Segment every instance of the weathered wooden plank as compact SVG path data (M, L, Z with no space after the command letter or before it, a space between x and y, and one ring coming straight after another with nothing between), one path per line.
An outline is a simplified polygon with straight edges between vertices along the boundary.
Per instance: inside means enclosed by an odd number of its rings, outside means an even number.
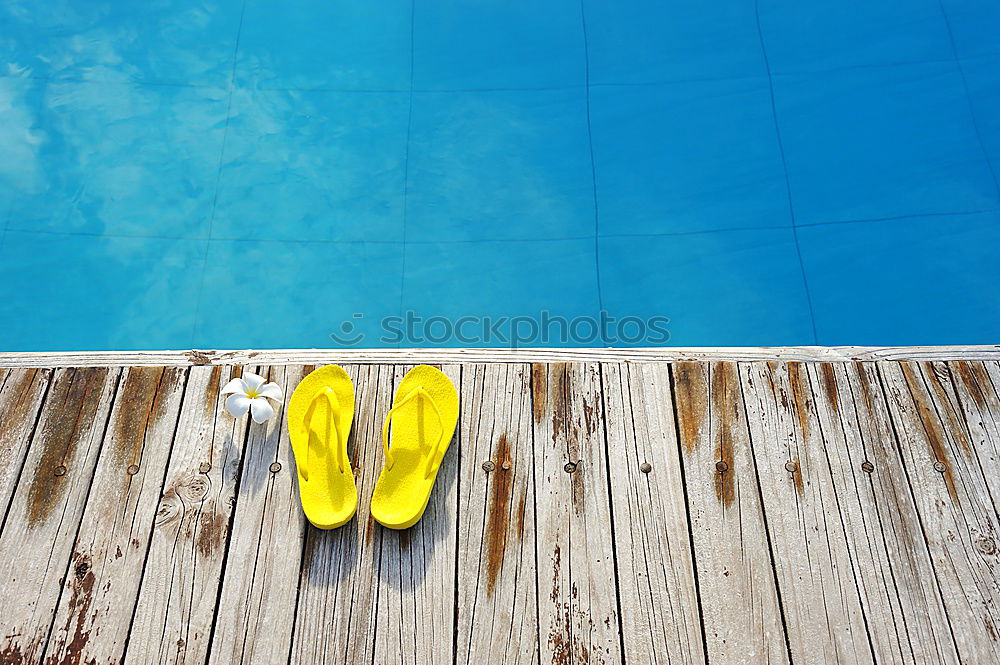
M48 369L26 368L0 370L0 515L5 514L12 498L27 454L28 446L44 396L48 388L52 371ZM0 534L4 525L0 524Z
M424 516L413 528L403 531L381 530L378 582L378 620L375 644L375 662L409 664L452 663L454 654L455 583L457 547L456 527L458 508L457 481L461 443L460 430L456 429L456 436L440 467L435 486ZM455 364L441 367L458 389L461 385L461 368ZM394 390L411 366L396 366L394 376Z
M30 367L174 365L282 365L443 363L637 362L726 361L761 361L772 360L820 362L911 360L963 360L996 361L1000 358L1000 345L956 345L952 346L915 346L893 347L860 346L754 347L660 347L619 349L609 348L529 348L507 349L498 348L370 349L333 349L141 351L113 351L0 353L0 367Z
M907 477L912 488L949 620L963 663L1000 662L1000 561L997 554L997 516L981 469L963 428L952 425L957 416L946 401L938 400L933 368L923 368L917 363L887 363L879 365Z
M592 364L535 364L532 369L538 574L541 662L568 662L615 663L621 661L620 617L615 576L604 433L604 418L598 365Z
M48 637L64 576L78 574L75 570L68 571L71 552L89 490L120 371L99 368L71 369L55 371L10 508L6 525L0 539L0 662L34 662L40 659Z
M537 664L539 660L535 554L531 377L530 366L519 364L464 365L462 374L461 451L459 484L458 543L458 608L457 663Z
M758 485L751 449L737 365L725 363L678 363L673 369L675 404L683 453L683 463L709 662L788 663L789 658Z
M601 366L615 544L625 659L629 663L705 663L705 656L682 474L671 388L670 366L663 364L617 364Z
M960 414L970 438L970 445L979 460L995 509L1000 509L1000 426L1000 394L997 389L1000 384L1000 364L993 362L988 363L959 361L948 362L947 374L938 366L938 374L945 377L940 381L952 384L957 402L953 407L956 413Z
M165 469L177 423L187 370L183 368L138 367L125 369L116 397L72 555L72 574L67 575L45 655L47 661L63 663L119 662L123 654L137 597L153 519L162 488Z
M358 513L352 521L337 530L322 531L306 525L305 548L300 575L300 587L291 662L307 664L344 664L373 662L377 622L382 620L377 606L379 549L383 530L370 516L370 503L374 485L383 464L381 436L382 425L391 405L394 371L392 366L371 365L345 367L355 384L355 418L348 444L352 458L359 495Z
M259 373L283 388L285 397L274 418L262 424L250 422L225 570L212 645L210 663L285 663L289 657L297 603L299 571L307 521L302 514L298 492L297 475L289 440L285 401L311 367L291 366L262 368Z
M754 363L741 366L742 383L753 452L762 492L765 516L772 542L773 556L793 660L807 662L813 654L822 653L829 663L870 663L874 660L843 525L805 366L798 363Z
M154 521L146 565L125 659L126 663L204 662L207 658L239 468L249 417L234 419L226 412L220 390L231 377L240 375L240 368L191 368L174 443L167 466L166 479Z
M871 363L808 365L809 381L817 408L822 436L860 596L877 662L908 663L958 663L959 658L936 583L926 543L921 532L919 519L901 464L877 372Z

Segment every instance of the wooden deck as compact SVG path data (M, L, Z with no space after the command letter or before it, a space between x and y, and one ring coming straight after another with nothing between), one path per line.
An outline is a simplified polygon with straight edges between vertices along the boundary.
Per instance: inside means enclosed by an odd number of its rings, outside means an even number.
M262 426L231 418L221 407L219 388L246 368L278 382L288 394L311 367L276 355L150 354L165 366L149 365L137 354L96 366L84 356L0 356L0 637L0 663L744 663L1000 663L1000 394L1000 355L994 348L950 355L913 350L913 361L832 358L828 350L706 355L695 361L616 352L518 352L465 356L428 352L460 389L462 418L424 519L408 532L388 532L369 519L367 506L382 459L380 429L396 384L420 353L389 352L348 365L359 401L350 445L362 500L355 521L330 533L308 527L301 513L283 413ZM345 358L313 351L313 363Z

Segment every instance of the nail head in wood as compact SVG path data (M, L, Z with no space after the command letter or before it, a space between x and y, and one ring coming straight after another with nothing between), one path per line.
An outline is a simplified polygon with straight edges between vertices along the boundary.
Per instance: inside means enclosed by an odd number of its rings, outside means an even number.
M727 472L729 468L727 462L720 460L715 465L716 469L719 473L723 473Z
M488 460L482 463L482 469L488 473L494 471L496 465L492 461Z
M789 461L784 465L786 470L791 473L793 473L797 471L797 466L795 462Z
M270 464L269 469L271 473L276 473L280 471L282 467L280 463L278 462L274 462Z
M947 469L946 464L940 461L936 461L933 466L934 470L940 473L944 473Z
M502 470L506 471L510 470L512 465L510 461L505 460L501 465Z
M571 473L575 472L577 468L577 464L574 462L569 462L564 465L564 469L567 473Z
M869 461L864 461L861 466L863 472L871 474L874 470L874 465Z
M133 464L128 467L126 471L128 475L134 475L138 472L139 468L138 466Z
M209 462L204 462L199 465L199 471L202 473L207 473L211 470L212 466Z
M652 469L651 465L647 462L645 462L641 464L639 468L642 473L646 474L650 473Z
M54 471L54 475L57 476L63 476L65 475L67 470L65 466L60 465L56 467Z

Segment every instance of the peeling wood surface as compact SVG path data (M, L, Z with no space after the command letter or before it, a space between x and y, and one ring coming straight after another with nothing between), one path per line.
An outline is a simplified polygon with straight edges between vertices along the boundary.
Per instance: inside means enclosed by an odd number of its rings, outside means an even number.
M605 422L599 365L588 363L535 364L532 368L532 392L535 400L544 406L535 412L534 434L538 595L541 662L561 664L580 662L604 665L621 662L623 643L613 540L604 427Z
M239 482L239 486L218 609L214 619L215 631L211 646L211 663L269 663L286 662L290 650L298 590L298 566L288 563L298 561L307 528L300 516L296 468L288 441L288 426L283 409L276 409L276 416L263 424L250 423ZM284 402L290 394L288 387L296 385L307 372L303 367L252 367L253 371L285 388ZM271 640L256 639L258 635L271 635Z
M671 395L670 368L664 364L617 364L601 365L612 505L618 588L621 607L621 628L626 659L631 662L703 664L705 651L700 628L698 602L680 456Z
M784 612L787 634L793 662L804 662L814 653L823 653L826 663L874 663L874 655L846 542L844 524L840 514L806 367L801 363L749 363L740 367L740 382L745 401L754 461L761 489L765 519L771 540L776 578Z
M0 534L0 662L21 663L40 662L45 650L58 603L65 587L87 577L88 569L75 566L72 555L78 529L85 507L120 374L119 369L63 369L55 371L39 420L31 435L27 456ZM89 595L84 588L85 596L77 598L76 603L86 603Z
M948 404L936 401L938 377L933 366L914 363L902 363L879 366L896 432L903 465L911 486L952 632L964 662L1000 662L1000 553L998 549L998 514L992 502L984 474L996 474L996 467L983 469L972 450L964 427L949 429L959 419Z
M459 506L476 506L458 513L459 558L457 571L458 607L457 653L460 661L472 663L503 662L514 664L539 664L539 652L537 613L535 514L533 415L531 395L531 366L522 364L464 365L462 376L462 406L460 432Z
M760 490L753 461L737 367L734 363L678 363L672 367L676 417L680 439L705 638L709 663L789 663L787 640L782 618L760 498Z
M206 662L225 557L230 519L248 419L233 420L225 411L219 391L238 371L231 368L190 368L179 422L167 466L164 485L156 506L153 521L146 527L151 531L146 564L142 576L141 590L125 656L124 663Z
M247 366L290 391L313 366L288 356L204 353L181 362L164 354L136 354L135 367L0 367L0 665L10 663L606 663L961 663L1000 662L1000 562L997 506L1000 501L1000 364L981 348L944 357L934 350L777 350L735 358L694 354L677 363L604 351L474 352L398 352L392 365L360 355L346 367L356 386L356 416L349 443L360 496L358 516L342 529L322 533L303 520L284 412L262 426L226 414L218 389ZM369 518L368 505L383 459L380 431L396 385L416 360L439 362L460 390L461 420L423 521L405 533L384 530Z

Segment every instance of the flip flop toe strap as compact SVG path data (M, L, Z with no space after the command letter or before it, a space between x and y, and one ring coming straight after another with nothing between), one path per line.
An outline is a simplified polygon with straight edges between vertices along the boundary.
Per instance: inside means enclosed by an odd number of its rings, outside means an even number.
M416 387L408 393L392 407L388 413L383 426L382 439L387 468L391 468L395 461L389 446L389 432L390 422L395 412L412 400L422 396L430 404L436 417L439 431L438 439L432 448L425 471L425 478L427 478L439 467L441 462L439 458L440 448L444 438L444 430L441 410L428 392L423 387Z
M308 431L308 436L304 464L299 466L299 471L305 480L308 480L311 454L314 442L320 446L332 439L336 442L335 450L339 471L343 473L345 464L343 446L340 438L339 425L336 414L339 403L333 389L327 386L317 393L311 401L304 417L305 424ZM316 415L320 405L326 405L328 417L324 419L322 425Z

